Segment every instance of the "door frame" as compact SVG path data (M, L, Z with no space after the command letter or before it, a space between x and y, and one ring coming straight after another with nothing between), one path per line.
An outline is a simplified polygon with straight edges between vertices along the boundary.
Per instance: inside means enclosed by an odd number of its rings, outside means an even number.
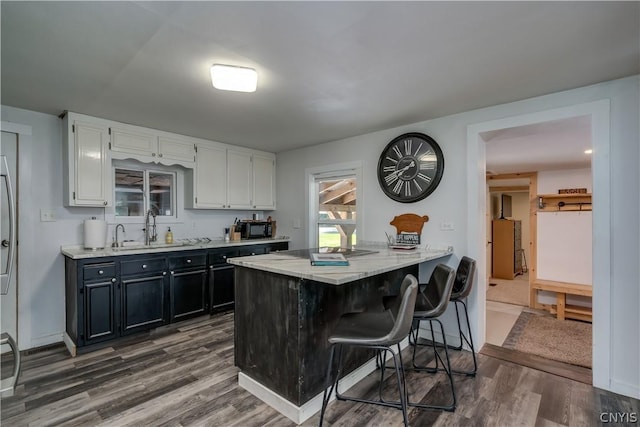
M581 116L591 116L592 145L594 152L592 160L593 210L593 240L597 241L592 250L593 268L593 386L611 390L611 343L613 334L611 320L611 226L610 197L611 179L610 154L610 99L602 100L520 115L473 124L467 127L467 227L467 244L469 255L478 259L478 284L475 288L470 305L473 328L481 348L485 341L486 315L486 215L486 143L481 136L483 132Z

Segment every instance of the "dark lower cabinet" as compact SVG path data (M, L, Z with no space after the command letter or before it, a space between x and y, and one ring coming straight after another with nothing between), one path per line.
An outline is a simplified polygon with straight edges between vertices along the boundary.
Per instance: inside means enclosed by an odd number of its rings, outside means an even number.
M234 300L234 266L230 265L227 266L223 265L218 267L210 266L209 283L209 287L211 295L211 311L214 312L221 311L233 308Z
M234 309L234 266L227 263L227 259L232 257L262 254L278 250L288 250L288 241L238 246L164 253L127 255L81 259L65 258L66 334L76 347L88 346L138 332L146 331L165 324L212 312Z
M150 276L139 278L122 278L121 283L122 315L122 334L124 335L143 330L147 330L165 324L168 320L166 305L167 300L166 291L166 272L160 272Z
M107 280L99 282L88 282L79 290L83 297L85 316L85 320L83 338L88 343L98 342L114 338L117 334L117 325L115 317L116 289L116 278L106 278Z

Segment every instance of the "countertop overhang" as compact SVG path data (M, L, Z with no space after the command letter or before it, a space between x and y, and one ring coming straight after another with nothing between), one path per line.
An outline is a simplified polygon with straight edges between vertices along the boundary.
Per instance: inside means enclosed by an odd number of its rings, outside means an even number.
M237 258L231 258L226 262L239 266L285 275L301 279L306 279L336 285L340 285L360 279L447 256L453 254L453 247L437 248L418 248L414 250L397 250L376 246L360 246L356 248L375 251L374 253L352 257L348 258L349 266L312 266L309 259L302 258L284 253L275 253Z
M268 239L252 239L237 241L212 240L209 242L201 242L197 243L166 245L160 244L156 245L152 244L144 247L120 248L114 249L109 247L95 250L87 249L80 245L70 246L61 246L61 253L65 256L72 259L79 259L123 256L137 254L187 251L192 250L222 248L228 248L251 245L284 242L290 242L288 238L272 238Z

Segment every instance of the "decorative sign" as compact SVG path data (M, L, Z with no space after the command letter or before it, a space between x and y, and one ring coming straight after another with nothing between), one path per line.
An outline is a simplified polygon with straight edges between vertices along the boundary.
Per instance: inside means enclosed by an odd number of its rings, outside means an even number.
M396 244L411 245L419 245L420 243L420 234L413 232L415 233L406 232L402 232L396 236Z
M558 190L558 194L586 194L587 192L587 188L572 188L570 189L560 189Z

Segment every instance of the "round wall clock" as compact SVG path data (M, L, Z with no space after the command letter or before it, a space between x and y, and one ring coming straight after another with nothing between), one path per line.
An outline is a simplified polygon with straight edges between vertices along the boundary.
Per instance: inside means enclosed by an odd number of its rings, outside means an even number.
M404 203L416 202L423 199L433 192L440 183L444 168L444 157L441 149L434 139L422 133L409 133L398 136L385 147L380 156L377 171L379 183L384 193L393 200Z

